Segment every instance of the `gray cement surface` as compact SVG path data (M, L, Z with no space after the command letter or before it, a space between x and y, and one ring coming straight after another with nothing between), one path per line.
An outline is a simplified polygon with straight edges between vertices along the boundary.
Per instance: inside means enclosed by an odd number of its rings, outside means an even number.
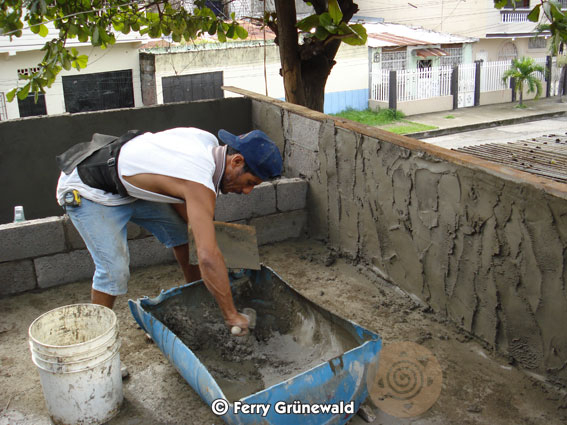
M424 142L447 148L459 148L467 146L489 143L504 143L520 141L551 134L557 134L564 135L567 131L567 117L558 117L549 119L538 120L517 124L507 125L470 131L423 139Z
M462 424L507 425L511 424L558 425L567 422L567 399L564 393L542 382L538 376L528 375L504 358L460 331L445 319L424 308L395 288L378 279L367 265L355 263L339 256L325 245L312 240L299 240L260 247L261 260L306 297L335 313L381 335L385 346L404 341L414 342L431 351L442 368L442 393L429 410L417 417L401 419L374 408L377 417L374 424L417 424L421 425ZM153 267L133 272L127 297L119 297L115 309L119 319L122 342L121 359L129 367L130 375L124 382L125 402L118 416L110 421L109 425L200 424L219 424L223 423L186 383L155 345L147 340L132 318L127 307L127 299L157 295L160 290L183 284L182 275L176 265ZM0 299L0 408L0 425L41 425L50 423L45 405L37 371L30 357L27 330L32 321L44 312L60 306L89 300L90 283L85 281L52 288L39 292L30 292ZM348 424L361 425L365 422L355 416Z
M537 120L548 115L567 113L567 103L563 103L559 101L559 97L551 97L525 101L526 109L516 108L517 102L487 105L476 107L461 108L456 110L421 114L409 116L408 119L415 122L436 126L439 130L452 129L456 129L472 125L483 126L497 121L510 120L514 120L519 121L523 120L530 121Z

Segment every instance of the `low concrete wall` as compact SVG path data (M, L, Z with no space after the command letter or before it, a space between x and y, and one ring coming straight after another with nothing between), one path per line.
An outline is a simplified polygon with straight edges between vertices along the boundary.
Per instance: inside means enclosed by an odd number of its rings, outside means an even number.
M480 92L480 106L491 104L506 103L511 102L512 98L512 92L510 89L495 91L485 92Z
M453 96L442 96L440 97L411 101L397 102L397 110L402 112L407 116L424 113L426 110L428 113L453 110ZM374 110L385 109L389 108L389 103L372 100L369 100L369 108Z
M62 209L56 204L55 191L60 172L57 167L54 157L76 143L90 140L93 133L120 135L130 129L137 129L154 132L181 126L195 126L216 134L221 127L238 134L251 130L250 101L243 98L235 98L185 103L179 103L155 106L43 117L34 117L0 122L0 182L0 197L2 204L0 211L0 223L7 223L13 220L13 206L23 205L27 219L41 218L63 214Z
M424 113L422 112L426 111L429 113L445 111L449 111L453 109L453 96L442 96L429 99L425 99L413 101L397 102L398 110L402 111L407 116Z
M67 216L61 216L0 225L0 296L41 288L45 288L92 278L94 271L94 264L80 236ZM214 219L221 221L245 223L256 227L258 241L260 245L302 236L307 222L306 202L307 184L305 180L292 178L263 183L246 196L229 194L218 196ZM130 223L128 229L131 267L135 268L174 262L172 250L166 248L144 229Z
M244 91L238 91L252 99L253 124L279 140L283 139L286 176L304 176L309 182L309 229L312 236L324 239L348 255L365 262L379 275L418 297L461 327L512 358L523 367L545 375L556 382L567 383L567 334L564 329L567 322L567 185L555 182L470 156L345 120L338 119L303 108ZM270 120L257 119L270 116Z
M385 101L378 101L371 99L369 99L369 109L376 111L378 111L381 109L388 109L389 107L389 102Z

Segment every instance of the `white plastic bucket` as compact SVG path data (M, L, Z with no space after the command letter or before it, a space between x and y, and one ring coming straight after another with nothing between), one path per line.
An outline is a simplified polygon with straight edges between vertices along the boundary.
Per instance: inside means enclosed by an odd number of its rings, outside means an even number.
M123 397L119 350L120 344L116 315L110 308L94 304L74 304L54 309L40 316L29 327L29 341L33 361L39 372L44 395L49 413L54 423L59 425L98 424L106 422L117 414L123 401Z

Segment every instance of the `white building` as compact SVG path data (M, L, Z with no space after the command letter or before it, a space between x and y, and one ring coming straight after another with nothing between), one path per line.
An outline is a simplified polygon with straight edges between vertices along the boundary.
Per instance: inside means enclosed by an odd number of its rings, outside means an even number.
M81 43L76 39L67 40L67 48L76 47L80 54L89 55L88 67L80 71L73 69L69 71L62 70L54 83L35 103L33 94L23 101L16 98L11 102L6 102L6 93L19 85L25 84L26 80L19 80L19 75L33 73L45 54L40 50L47 40L57 37L58 31L52 27L48 36L43 38L26 30L21 38L0 36L0 120L11 119L28 116L100 110L121 107L142 106L140 88L138 47L147 40L136 33L116 35L117 43L105 49L94 47L89 43Z
M355 0L359 7L358 16L364 17L382 18L386 21L406 25L413 25L440 32L456 34L467 37L478 38L479 42L473 47L473 60L500 61L525 56L536 58L547 56L549 41L546 33L535 39L537 24L527 19L529 12L540 0L519 0L514 7L511 1L502 9L495 9L493 0L410 0L393 0L386 2L378 2L374 0ZM563 7L567 6L567 0L559 0Z

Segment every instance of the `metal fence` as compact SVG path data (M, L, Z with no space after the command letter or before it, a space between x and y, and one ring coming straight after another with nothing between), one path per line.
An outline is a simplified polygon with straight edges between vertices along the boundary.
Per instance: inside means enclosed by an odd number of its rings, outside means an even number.
M451 95L451 82L453 67L434 67L429 69L407 70L396 70L396 87L397 101L413 101ZM504 90L510 86L502 80L505 71L511 68L511 60L504 61L484 62L480 64L480 92L487 92ZM474 96L476 76L476 63L462 64L458 66L458 86L459 96L463 94L459 100L459 106L470 106L471 92ZM370 94L372 100L384 102L389 101L390 87L390 70L379 69L371 73L371 87ZM558 95L560 83L561 69L557 64L556 58L553 58L549 80L551 96ZM535 58L535 62L545 68L547 63L547 58ZM535 76L543 82L547 81L544 73L536 72Z
M481 81L480 88L481 92L486 92L502 90L508 88L507 84L502 79L504 72L510 68L511 61L508 60L504 61L484 62L481 66Z

